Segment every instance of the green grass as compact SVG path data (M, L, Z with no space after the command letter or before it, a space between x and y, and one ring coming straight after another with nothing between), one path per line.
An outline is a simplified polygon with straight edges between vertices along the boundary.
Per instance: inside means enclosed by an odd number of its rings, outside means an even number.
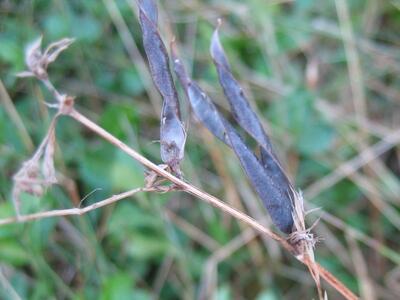
M310 223L322 214L322 218L314 232L324 239L316 248L316 259L364 299L394 299L400 293L394 282L400 263L399 219L400 163L399 133L400 41L400 7L397 1L347 1L343 12L342 1L197 1L161 1L161 30L166 45L176 34L180 53L193 75L220 107L227 108L208 49L212 32L218 17L222 17L221 37L234 71L257 112L263 119L280 158L298 187L304 191L307 203L322 209L310 215ZM55 218L0 227L0 299L53 299L194 299L208 291L217 299L310 299L317 296L312 279L305 268L268 238L256 237L245 243L246 227L215 209L184 193L175 192L166 194L141 194L80 217ZM75 96L77 108L110 132L156 163L161 163L158 145L160 100L138 53L144 54L133 0L75 1L22 0L0 2L0 77L22 122L21 126L4 103L5 95L1 93L0 120L0 217L14 215L11 199L12 176L41 142L54 112L46 108L43 101L52 102L51 96L35 79L18 79L15 74L25 69L24 46L43 33L45 45L63 37L75 37L76 41L48 70L57 89ZM76 206L78 201L88 195L85 206L117 193L143 185L143 167L69 118L62 118L57 126L56 168L76 185L76 191L69 191L63 185L52 187L41 199L25 195L21 204L24 213ZM242 210L260 221L269 220L260 202L252 191L232 151L216 140L189 115L189 108L182 95L182 106L189 133L183 170L186 180ZM385 140L396 129L392 146L348 175L342 173L341 166L375 144ZM128 38L117 27L113 2L129 28ZM315 86L306 71L313 62L318 64L318 81ZM213 258L221 251L228 252L213 268ZM330 299L341 299L337 293L325 285ZM140 52L135 52L130 43L133 38ZM231 253L232 242L243 242Z

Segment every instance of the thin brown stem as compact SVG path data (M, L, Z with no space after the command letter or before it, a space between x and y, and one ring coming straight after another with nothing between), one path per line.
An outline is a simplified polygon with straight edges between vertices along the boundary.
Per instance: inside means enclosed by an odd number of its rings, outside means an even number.
M137 188L132 190L116 195L110 197L83 208L75 208L55 210L41 212L30 214L25 215L21 215L18 217L12 217L0 219L0 226L8 224L17 223L21 223L41 219L60 216L81 215L85 214L89 212L98 208L106 206L123 199L131 196L139 192L145 191L149 191L149 189Z

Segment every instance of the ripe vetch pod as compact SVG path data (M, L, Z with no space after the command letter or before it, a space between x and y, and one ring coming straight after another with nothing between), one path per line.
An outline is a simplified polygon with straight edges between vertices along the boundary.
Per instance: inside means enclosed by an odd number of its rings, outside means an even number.
M180 117L179 102L173 79L170 71L168 54L157 28L158 18L157 7L153 0L139 0L139 20L142 31L143 42L145 51L148 59L151 75L155 85L162 96L163 100L160 129L160 146L161 158L177 175L181 175L179 165L184 156L184 150L186 139L186 132Z
M173 46L172 51L175 72L184 89L195 115L215 136L233 149L241 164L250 182L263 202L269 213L273 222L281 231L290 234L293 229L293 205L294 189L273 151L271 143L254 111L252 110L239 85L232 74L222 47L219 41L218 32L214 32L211 46L211 51L224 92L229 101L233 115L238 124L256 140L260 148L260 159L250 150L235 129L221 114L213 102L199 86L189 78Z
M260 148L260 159L263 167L269 178L264 184L264 188L256 187L261 184L254 176L248 172L258 172L255 170L246 170L245 163L245 157L249 157L244 148L240 148L245 152L238 151L233 143L232 147L241 161L242 165L254 187L263 201L276 225L283 231L287 233L291 232L293 225L292 209L295 189L286 175L274 151L269 138L265 132L261 123L256 114L250 106L239 84L232 74L228 61L219 38L219 28L221 23L219 23L213 34L211 42L210 50L219 78L220 83L231 108L233 116L240 126L256 140ZM270 188L272 184L275 187L266 194L261 192ZM232 138L236 137L228 132L228 135ZM278 205L281 208L277 209Z

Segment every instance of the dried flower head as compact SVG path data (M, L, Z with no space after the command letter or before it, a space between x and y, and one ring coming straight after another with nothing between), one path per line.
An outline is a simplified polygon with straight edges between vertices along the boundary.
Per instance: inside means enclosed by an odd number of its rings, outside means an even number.
M56 117L52 122L45 138L37 150L31 158L23 163L22 167L19 170L13 177L14 185L12 193L14 205L17 215L19 217L20 205L20 197L21 193L27 193L36 196L41 197L50 186L57 183L56 172L54 165L54 155L56 142L55 131Z
M36 77L42 80L47 78L47 68L50 63L54 62L60 53L66 49L73 43L74 39L68 38L64 38L56 42L52 43L42 52L41 46L43 37L41 36L26 47L25 54L25 61L29 71L24 71L16 75L22 77Z

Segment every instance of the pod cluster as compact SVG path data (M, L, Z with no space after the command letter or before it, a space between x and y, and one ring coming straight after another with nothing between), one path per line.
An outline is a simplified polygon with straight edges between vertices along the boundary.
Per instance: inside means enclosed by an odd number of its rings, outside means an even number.
M217 71L220 84L229 103L233 118L237 124L252 138L257 142L260 154L258 157L246 144L235 128L219 111L209 96L203 91L199 85L190 78L177 54L174 43L171 49L174 71L183 89L197 119L215 136L232 149L238 158L247 177L267 209L274 224L283 232L289 234L294 230L293 211L293 200L295 196L295 189L283 169L272 146L271 142L256 114L252 109L238 82L233 75L227 58L219 38L219 24L213 33L210 48L211 56ZM179 163L183 158L186 135L179 113L179 103L177 94L170 70L168 54L157 29L157 8L154 0L139 0L140 22L142 29L144 46L149 62L151 73L155 84L164 99L161 120L161 156L163 161L170 166L172 170L179 170Z

